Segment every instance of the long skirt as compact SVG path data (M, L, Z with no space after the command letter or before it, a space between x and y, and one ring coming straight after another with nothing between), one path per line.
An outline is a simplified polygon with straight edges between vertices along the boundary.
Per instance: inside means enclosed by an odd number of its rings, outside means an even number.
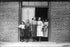
M36 37L37 31L37 27L38 26L34 25L32 27L32 37Z
M24 36L25 40L26 39L32 38L30 37L32 36L30 31L27 29L25 29Z
M46 25L44 28L44 37L48 37L48 29Z
M20 29L20 37L24 37L24 32L25 30L24 29Z
M43 36L43 32L41 26L38 26L37 29L37 36L41 36L42 37Z

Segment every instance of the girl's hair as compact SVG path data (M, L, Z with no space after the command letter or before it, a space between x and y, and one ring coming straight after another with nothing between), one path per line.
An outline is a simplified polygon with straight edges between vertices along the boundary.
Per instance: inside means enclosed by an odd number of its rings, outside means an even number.
M45 21L48 21L46 18Z
M34 18L31 19L34 20Z
M23 22L22 20L22 24L25 24L24 20Z

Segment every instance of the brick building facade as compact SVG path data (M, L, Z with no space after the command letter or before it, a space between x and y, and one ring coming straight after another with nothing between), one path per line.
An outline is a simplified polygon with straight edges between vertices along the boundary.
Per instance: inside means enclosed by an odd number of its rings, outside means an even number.
M70 22L70 2L49 2L49 7L48 5L49 11L48 9L49 23L49 41L52 42L70 42L70 35L69 37L70 31L70 24L69 26ZM21 10L20 9L21 7L19 2L0 2L0 41L9 42L18 42L19 40L19 29L17 27L19 24L19 18L21 14L20 15ZM47 5L48 4L41 3L44 4L43 7ZM39 2L38 4L40 4Z

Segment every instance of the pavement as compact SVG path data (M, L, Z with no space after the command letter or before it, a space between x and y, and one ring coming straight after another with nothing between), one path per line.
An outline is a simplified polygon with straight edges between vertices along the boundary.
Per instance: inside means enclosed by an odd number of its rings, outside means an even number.
M0 47L70 47L70 43L61 43L49 42L0 42Z

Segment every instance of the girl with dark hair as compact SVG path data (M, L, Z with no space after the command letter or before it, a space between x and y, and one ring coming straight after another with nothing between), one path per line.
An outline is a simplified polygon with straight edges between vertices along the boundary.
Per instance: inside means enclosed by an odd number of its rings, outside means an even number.
M23 41L25 29L25 24L22 20L22 25L21 23L18 27L20 30L20 41Z
M42 31L43 26L43 22L41 21L41 17L39 17L37 24L37 36L39 37L39 41L41 41L41 37L43 37L43 29Z
M24 39L24 40L28 42L31 38L32 37L31 33L31 29L30 24L28 19L25 27Z
M34 41L36 41L36 37L37 31L37 22L35 17L33 18L32 19L32 36Z

